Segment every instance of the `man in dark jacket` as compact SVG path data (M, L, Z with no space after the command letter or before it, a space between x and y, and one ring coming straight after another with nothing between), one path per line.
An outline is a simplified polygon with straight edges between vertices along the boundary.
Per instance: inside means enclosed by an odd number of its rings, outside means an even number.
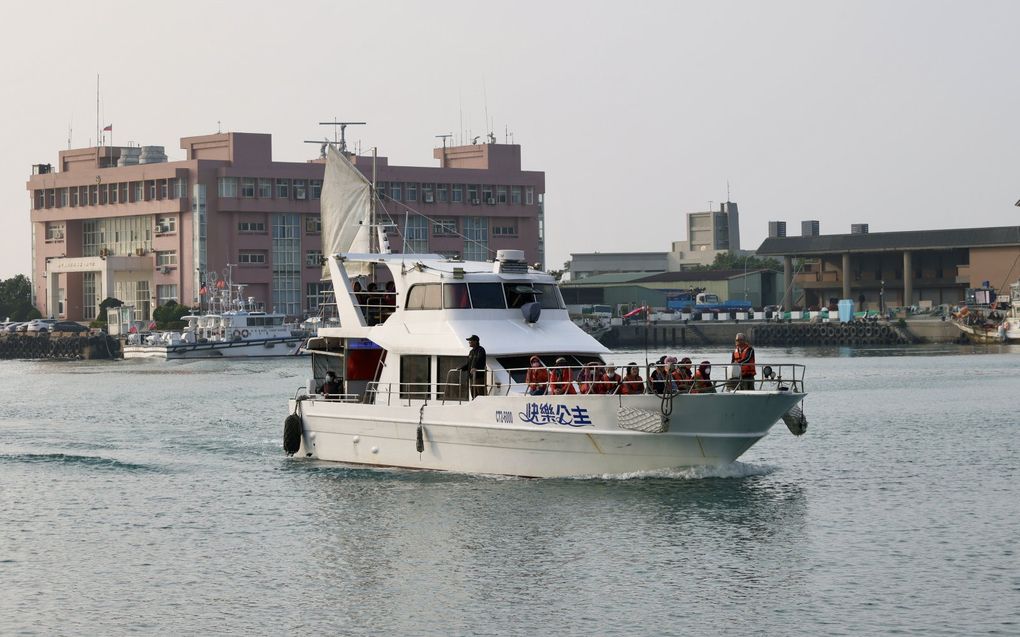
M468 371L471 385L471 393L472 397L486 394L486 353L484 348L480 345L480 341L478 335L472 335L466 339L471 348L469 353L467 362L459 368L463 371Z

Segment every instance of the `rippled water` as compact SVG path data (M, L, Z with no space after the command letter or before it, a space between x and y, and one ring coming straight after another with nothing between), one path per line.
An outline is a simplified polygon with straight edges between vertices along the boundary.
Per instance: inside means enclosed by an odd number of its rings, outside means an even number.
M932 348L818 351L758 349L758 362L807 362L809 434L794 439L781 424L737 463L716 469L608 479L533 480L357 468L286 459L280 450L285 402L307 375L305 360L78 363L1 361L0 373L0 633L238 633L604 635L771 634L1020 634L1020 559L1017 554L1020 348ZM691 357L719 357L717 352L693 351Z

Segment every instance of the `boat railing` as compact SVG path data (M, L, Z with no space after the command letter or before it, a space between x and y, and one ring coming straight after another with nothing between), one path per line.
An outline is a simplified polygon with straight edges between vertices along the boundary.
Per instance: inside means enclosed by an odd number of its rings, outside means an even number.
M595 394L626 395L622 384L628 368L624 365L615 366L621 382L606 381L603 370L611 365L596 366L573 366L506 369L506 382L489 383L487 393L507 395L514 394L547 395L578 394ZM739 375L740 366L733 364L712 365L716 369L722 369L725 378L674 379L670 369L666 369L667 378L661 383L654 382L651 372L657 366L653 363L648 365L640 380L642 389L639 393L666 396L684 393L718 393L743 389ZM755 364L756 373L752 388L759 391L790 391L801 394L804 390L805 365L785 363L779 364ZM541 369L546 371L547 381L538 383L528 383L527 372L531 369ZM737 371L735 376L725 372L734 367ZM563 370L569 371L569 381L563 378ZM596 369L593 378L586 370ZM513 380L519 376L523 381ZM563 380L554 380L554 371L556 377ZM698 368L692 365L692 372Z

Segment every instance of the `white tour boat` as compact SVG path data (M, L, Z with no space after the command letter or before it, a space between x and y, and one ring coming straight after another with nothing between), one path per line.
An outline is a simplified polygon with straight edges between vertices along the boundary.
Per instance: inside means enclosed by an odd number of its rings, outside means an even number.
M298 457L369 465L539 477L617 474L730 463L764 436L778 420L785 419L794 433L803 433L806 425L798 405L805 397L802 365L763 366L754 390L729 391L722 380L716 393L582 394L583 388L571 382L567 394L529 395L525 378L531 355L538 355L546 368L578 368L591 362L602 364L609 351L571 321L553 276L527 266L520 250L501 250L493 262L466 262L433 255L383 254L363 249L373 224L371 185L338 153L330 147L323 193L323 239L341 327L323 328L305 346L311 354L312 376L291 402L284 429L284 450ZM467 337L477 334L488 355L483 380L468 386L468 372L460 370L468 355ZM390 300L375 304L353 286L365 276L392 283ZM328 396L319 393L327 372L334 372L339 383Z
M286 323L286 315L266 311L251 297L243 298L244 285L231 283L228 265L228 275L221 288L215 288L209 302L210 312L183 316L188 325L181 331L159 331L128 334L123 349L123 358L160 358L164 359L283 356L298 354L308 332Z

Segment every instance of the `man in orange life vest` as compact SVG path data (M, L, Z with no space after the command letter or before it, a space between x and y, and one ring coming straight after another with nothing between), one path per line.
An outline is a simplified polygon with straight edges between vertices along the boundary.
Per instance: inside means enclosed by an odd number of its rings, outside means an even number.
M740 365L740 382L736 389L747 390L753 390L756 371L754 350L747 341L746 337L744 333L737 333L735 339L735 349L731 357L731 363Z

